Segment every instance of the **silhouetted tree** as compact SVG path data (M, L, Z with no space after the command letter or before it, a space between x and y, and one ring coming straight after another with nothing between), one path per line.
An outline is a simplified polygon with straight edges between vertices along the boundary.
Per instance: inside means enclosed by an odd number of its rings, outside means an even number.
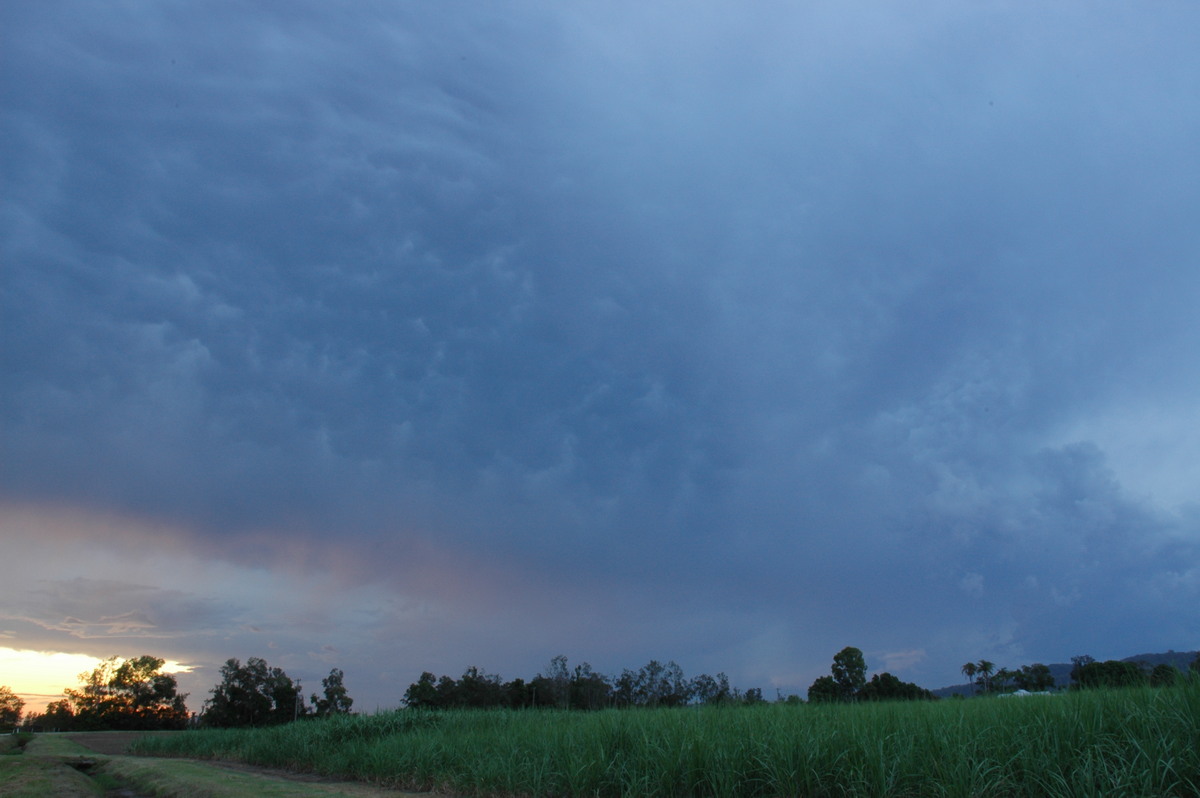
M1040 663L1022 666L1014 675L1014 682L1017 688L1033 692L1040 692L1052 689L1055 684L1054 676L1047 665Z
M983 692L988 693L992 692L992 676L995 670L995 664L985 659L980 661L976 664L977 682L982 688Z
M7 686L0 686L0 726L7 727L16 727L20 722L25 702Z
M531 699L531 707L552 708L559 707L558 698L559 692L557 682L539 673L529 682L529 688Z
M961 671L970 683L974 684L974 678L977 672L977 665L973 662L967 662L962 666Z
M85 730L183 729L189 717L185 703L186 695L178 695L175 676L161 673L165 660L147 655L139 657L122 661L115 656L103 661L90 673L80 674L82 687L63 691L73 710L73 727Z
M705 705L715 705L733 702L733 694L728 681L728 677L723 672L718 674L715 678L706 674L701 674L693 678L691 688L693 699Z
M522 679L516 678L504 685L504 689L506 705L511 708L525 708L533 706L533 698L531 686Z
M228 659L220 671L222 679L212 690L210 699L206 701L201 720L204 725L215 727L249 727L273 725L289 722L307 713L300 683L291 679L281 668L269 666L262 658L252 657L243 665L236 659Z
M728 676L723 672L718 672L715 678L717 688L715 694L711 695L706 702L712 704L722 704L730 702L734 699L735 689L730 686Z
M75 717L70 701L64 698L49 703L45 711L40 715L36 715L27 719L27 725L35 725L50 731L67 731L75 729Z
M664 664L656 660L652 660L632 675L631 684L622 684L622 680L618 680L618 692L631 692L632 705L649 707L668 706L681 706L690 702L692 695L692 684L687 680L681 667L672 660ZM627 670L621 677L626 679Z
M438 696L438 706L445 708L449 708L459 706L461 701L458 682L447 675L442 675L438 680L436 687Z
M570 684L569 706L573 709L592 710L603 708L612 705L612 687L606 677L594 671L590 665L586 662L575 668Z
M1161 663L1153 668L1149 676L1149 682L1152 687L1160 687L1171 686L1182 680L1184 676L1182 672L1174 666L1166 663Z
M858 692L858 700L871 701L896 700L935 700L933 693L912 683L904 682L897 677L887 672L871 676L871 680Z
M570 674L567 657L563 655L556 655L550 662L541 684L543 692L549 691L549 695L543 696L555 706L566 709L569 705L570 693Z
M640 704L644 706L657 707L662 701L668 691L667 685L664 675L666 669L664 665L656 660L652 660L639 670L638 677L638 690L640 697Z
M865 660L861 651L854 647L847 647L835 655L830 675L820 677L808 688L808 701L816 703L842 701L901 699L933 699L933 694L914 684L904 682L887 672L873 676L867 683Z
M814 703L829 703L841 700L842 693L839 686L832 676L825 675L816 679L807 691L808 701Z
M1071 660L1073 666L1069 675L1072 683L1071 688L1076 690L1079 686L1079 676L1083 668L1096 661L1089 655L1078 655L1072 657Z
M638 701L637 673L625 668L613 684L614 703L618 706L623 707L636 706Z
M498 707L504 704L503 688L500 677L482 672L476 666L471 666L464 673L457 685L455 705L472 708Z
M662 672L658 687L658 705L672 707L683 706L691 702L692 696L692 688L691 681L686 678L682 669L677 663L672 660L667 663Z
M437 688L437 676L427 671L422 673L417 682L409 686L403 697L403 702L407 707L419 709L428 709L439 708L439 696Z
M318 717L324 717L336 714L349 714L353 701L344 685L344 673L339 669L335 668L330 671L329 676L322 680L323 692L323 697L314 693L311 697L311 702Z
M1143 685L1148 682L1148 676L1138 663L1124 661L1109 660L1102 662L1091 661L1072 670L1073 689L1117 688Z
M992 691L1002 693L1008 691L1011 683L1014 681L1015 673L1006 668L1000 667L995 673L991 681L991 687Z
M866 665L862 651L856 647L848 646L834 656L832 668L832 676L839 689L840 697L842 701L853 701L866 682Z
M767 703L763 696L761 688L748 688L742 695L742 703L746 705L754 705Z

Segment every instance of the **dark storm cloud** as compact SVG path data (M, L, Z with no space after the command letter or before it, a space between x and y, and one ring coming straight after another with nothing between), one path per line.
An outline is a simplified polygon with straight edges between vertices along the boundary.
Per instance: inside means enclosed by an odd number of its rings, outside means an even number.
M1150 500L1126 482L1162 471L1128 444L1148 417L1171 440L1170 463L1195 461L1197 439L1181 436L1198 380L1196 233L1200 65L1184 33L1197 21L1191 6L1162 5L1153 13L1078 5L1017 16L999 7L845 5L832 7L681 5L576 8L293 4L278 12L229 6L41 4L4 9L3 328L4 497L166 517L229 543L251 531L344 541L362 573L404 589L387 562L355 548L373 539L438 556L467 552L511 575L488 583L507 596L522 582L585 605L619 592L602 622L639 631L611 642L629 656L688 657L644 648L657 636L718 670L734 655L752 678L809 668L848 642L917 669L922 656L1064 657L1104 640L1080 632L1089 613L1103 613L1132 645L1131 608L1160 618L1143 637L1179 647L1194 633L1167 595L1195 596L1196 516L1177 501ZM106 619L133 618L139 608L106 601Z
M177 41L152 55L113 47L93 69L83 107L59 100L77 71L49 75L19 100L46 101L76 125L55 157L68 160L56 187L59 201L23 205L27 224L44 223L64 252L15 251L28 279L13 282L23 293L9 322L22 341L10 351L42 375L26 384L27 403L52 416L29 426L67 428L95 441L95 455L119 460L144 479L145 490L131 501L209 504L213 492L233 494L226 521L256 520L248 503L301 504L317 482L328 481L325 499L372 479L371 466L402 477L463 481L469 491L486 469L549 469L575 444L601 448L588 462L602 480L624 464L627 435L654 418L655 410L639 400L662 391L660 371L686 368L687 320L672 319L673 343L651 328L673 309L629 310L643 295L641 280L590 274L602 262L556 263L573 249L560 242L532 262L514 261L528 232L513 228L520 164L499 165L492 128L504 123L486 106L502 103L451 60L445 75L423 55L450 42L369 41L355 59L343 60L309 41L305 23L249 19L228 44L230 56L214 60L207 37ZM106 470L84 457L75 475L101 495L131 486L94 484ZM630 417L569 431L593 404ZM329 110L369 77L374 72L346 112ZM174 469L182 452L184 471L208 470L199 485ZM141 33L118 26L109 35L143 42ZM460 83L471 88L475 100L446 96ZM169 34L188 20L152 20ZM334 74L307 82L328 61ZM31 152L43 130L24 137ZM54 179L32 168L39 185ZM458 43L479 58L471 40Z

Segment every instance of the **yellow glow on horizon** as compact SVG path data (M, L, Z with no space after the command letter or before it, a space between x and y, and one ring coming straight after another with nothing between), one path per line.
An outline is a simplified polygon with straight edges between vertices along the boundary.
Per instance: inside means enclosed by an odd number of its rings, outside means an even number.
M80 683L79 675L93 671L102 662L101 658L78 654L24 650L0 647L0 685L7 686L15 693L25 700L24 714L40 713L50 701L61 699L65 689L78 687ZM192 668L173 661L167 661L161 670L166 673L189 673Z

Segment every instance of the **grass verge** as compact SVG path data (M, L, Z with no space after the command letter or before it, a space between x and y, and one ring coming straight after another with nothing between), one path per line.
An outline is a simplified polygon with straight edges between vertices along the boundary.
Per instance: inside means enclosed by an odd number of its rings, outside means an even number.
M25 745L18 747L18 741L13 740L0 758L0 794L8 798L44 798L51 796L66 798L90 797L103 795L104 791L84 774L65 763L63 755L70 756L85 753L82 749L66 740L51 741L32 735L25 739Z
M96 774L109 777L143 793L163 798L326 798L355 795L354 788L340 785L309 784L283 780L271 776L224 769L200 762L141 758L120 756L109 758L98 767Z
M33 739L33 735L29 733L19 733L0 736L0 755L16 755L22 753L25 746Z
M93 756L94 752L64 736L55 733L34 735L25 747L26 754L37 757L88 757Z
M46 798L51 795L60 798L93 798L104 794L103 790L85 775L57 761L22 756L0 758L0 794L8 798Z

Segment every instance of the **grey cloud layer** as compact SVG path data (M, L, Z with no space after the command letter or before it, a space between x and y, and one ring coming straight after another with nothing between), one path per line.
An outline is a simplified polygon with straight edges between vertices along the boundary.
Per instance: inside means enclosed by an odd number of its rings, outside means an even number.
M1131 497L1088 435L1062 436L1127 403L1183 402L1198 386L1196 231L1200 64L1183 33L1199 21L1190 6L1161 6L1152 14L1071 6L1033 16L945 5L914 12L861 3L836 10L689 8L438 8L290 6L286 16L209 6L117 6L102 13L53 3L5 9L2 238L5 496L107 506L180 519L226 536L269 527L356 540L423 533L566 582L583 575L676 611L678 627L730 610L717 635L778 638L778 660L815 658L863 636L879 651L917 648L961 658L956 629L982 649L1047 658L1107 644L1074 624L1101 609L1130 644L1186 646L1195 632L1166 596L1197 594L1195 515ZM1164 619L1126 630L1116 619L1138 610Z
M30 590L20 599L23 616L7 616L9 620L31 623L51 633L61 633L73 638L92 639L117 638L125 640L144 638L168 638L205 633L230 621L230 613L209 600L201 600L178 591L142 584L78 577L71 580L45 581Z

